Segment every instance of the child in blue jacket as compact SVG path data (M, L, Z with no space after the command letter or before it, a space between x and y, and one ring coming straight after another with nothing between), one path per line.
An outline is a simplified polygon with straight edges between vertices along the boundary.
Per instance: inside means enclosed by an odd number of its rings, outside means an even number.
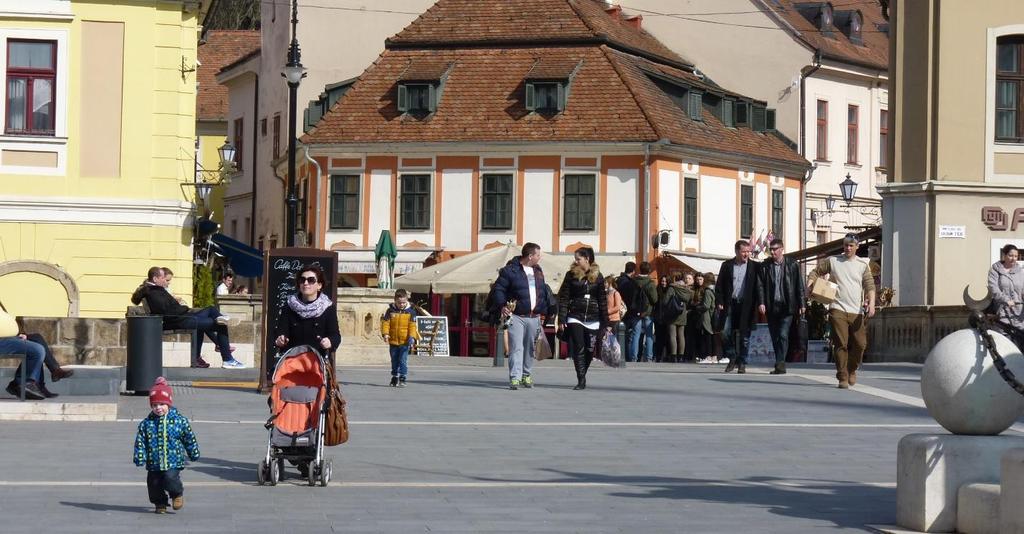
M169 496L174 510L180 510L184 504L183 494L184 490L180 477L180 471L184 468L186 453L189 460L194 461L199 459L200 453L196 437L187 418L178 412L172 405L172 390L163 377L158 377L150 390L150 403L152 411L139 425L134 448L134 463L138 466L145 466L147 470L147 486L150 500L155 506L155 514L166 514Z

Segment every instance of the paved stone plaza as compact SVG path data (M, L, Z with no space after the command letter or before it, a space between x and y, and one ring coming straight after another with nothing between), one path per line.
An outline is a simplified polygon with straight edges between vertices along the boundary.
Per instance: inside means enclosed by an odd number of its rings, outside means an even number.
M492 368L488 359L437 359L428 363L416 357L412 363L408 388L387 388L388 370L381 367L343 368L340 375L348 401L353 436L348 444L326 450L334 460L335 478L327 488L301 486L295 470L277 487L257 487L254 467L266 449L266 402L250 389L175 380L175 405L194 422L203 457L184 472L186 507L177 513L157 517L146 497L145 474L130 461L137 420L149 411L145 397L120 397L117 422L0 422L0 532L607 532L818 532L895 523L896 442L907 433L941 431L923 408L918 387L919 365L868 365L853 390L837 390L828 365L796 367L780 378L754 368L746 375L722 374L722 366L687 364L636 365L624 370L592 368L586 392L570 391L575 381L569 362L545 362L535 371L536 389L508 391L505 370ZM236 376L253 379L251 369Z

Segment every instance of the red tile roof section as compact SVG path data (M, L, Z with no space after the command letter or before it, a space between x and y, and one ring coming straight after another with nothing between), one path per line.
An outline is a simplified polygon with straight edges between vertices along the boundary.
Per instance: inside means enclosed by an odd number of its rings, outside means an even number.
M604 3L598 0L439 0L435 4L399 33L386 41L389 48L439 46L451 47L473 44L518 43L531 44L554 42L564 44L568 41L603 40L647 55L682 64L691 64L641 28L636 28L629 22L617 20L604 11Z
M854 44L840 28L833 26L831 36L826 35L794 7L798 4L807 4L807 1L781 0L774 0L765 4L772 6L776 3L780 6L773 11L799 33L799 37L808 42L813 47L821 51L824 57L882 69L889 69L889 41L888 34L879 30L878 25L888 24L883 16L878 0L836 0L833 4L834 14L843 11L860 11L863 19L862 30L863 45Z
M226 120L228 109L228 91L226 87L217 83L216 75L223 67L260 48L260 32L248 30L211 30L206 33L206 41L198 46L198 57L200 64L197 70L198 91L197 96L197 120Z

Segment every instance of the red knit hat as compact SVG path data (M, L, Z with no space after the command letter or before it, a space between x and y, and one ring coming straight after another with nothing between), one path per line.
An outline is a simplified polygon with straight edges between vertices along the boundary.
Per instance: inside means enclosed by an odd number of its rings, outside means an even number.
M150 404L162 403L163 404L172 405L172 390L164 377L160 376L155 381L150 390L149 396Z

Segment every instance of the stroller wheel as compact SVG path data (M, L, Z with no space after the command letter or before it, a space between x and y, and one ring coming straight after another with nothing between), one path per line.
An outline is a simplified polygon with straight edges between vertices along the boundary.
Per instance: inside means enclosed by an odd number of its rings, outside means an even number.
M284 459L279 459L278 462L278 469L279 481L283 481L285 478L285 463Z
M308 474L307 481L309 486L315 486L317 481L319 477L320 467L319 465L312 462L308 463Z
M330 480L332 472L332 462L333 461L329 460L325 462L321 462L322 466L320 469L320 484L322 487L326 487Z
M280 479L280 463L272 461L269 467L269 483L273 486L277 484Z
M265 485L267 476L267 466L265 460L261 460L258 465L257 472L257 479L258 485L262 486Z

